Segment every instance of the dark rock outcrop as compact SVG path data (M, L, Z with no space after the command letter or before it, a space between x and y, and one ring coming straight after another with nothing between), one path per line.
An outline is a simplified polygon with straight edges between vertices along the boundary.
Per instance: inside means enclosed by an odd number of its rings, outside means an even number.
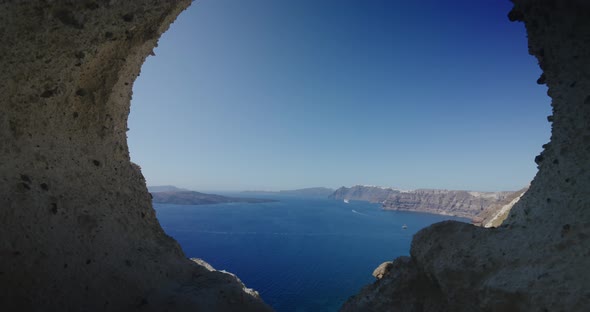
M5 311L259 311L270 310L253 291L248 290L235 276L212 270L187 259L178 244L164 233L157 220L139 167L130 162L126 136L132 86L146 57L151 53L158 39L180 12L190 4L189 0L167 1L1 1L0 9L0 140L0 310Z
M527 191L513 208L508 218L500 228L488 229L452 221L436 224L421 231L413 239L410 260L394 261L395 266L383 278L366 287L342 306L343 311L590 311L590 272L587 267L590 254L590 138L590 2L578 0L558 1L514 0L514 7L508 16L512 21L524 21L528 33L529 52L537 58L544 73L539 82L547 84L548 94L552 99L553 115L548 119L553 123L551 141L535 159L539 167L539 171Z

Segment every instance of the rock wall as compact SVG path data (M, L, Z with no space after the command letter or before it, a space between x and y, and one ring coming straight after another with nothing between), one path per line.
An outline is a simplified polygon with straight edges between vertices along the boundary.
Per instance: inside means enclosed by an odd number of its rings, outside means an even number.
M507 204L509 204L514 198L523 193L526 189L520 190L516 192L479 192L459 190L427 189L406 190L402 191L397 189L374 186L356 185L350 188L342 187L333 192L328 198L339 200L356 200L373 202L382 204L382 209L389 210L408 211L455 216L472 219L473 223L480 224L488 218L490 218ZM506 217L505 215L498 223L500 224ZM506 212L507 213L512 206L509 206Z
M553 114L547 118L552 124L552 140L535 160L540 168L529 189L511 211L507 221L498 229L487 229L456 222L443 222L422 230L414 238L409 259L397 259L381 279L366 287L343 306L342 311L590 311L590 157L590 2L581 0L514 0L514 7L508 16L511 21L524 21L528 34L529 52L537 58L543 74L537 82L548 86L548 94L552 99Z
M130 162L126 139L127 124L132 86L147 55L151 53L158 39L180 12L190 4L190 0L166 1L48 1L0 1L0 191L0 310L5 311L155 311L174 310L209 311L262 311L269 310L254 291L248 290L235 276L217 271L199 261L193 262L187 259L176 242L164 233L157 220L139 167Z
M503 203L507 197L512 195L512 192L484 193L486 195L480 195L474 192L462 191L420 190L415 191L400 193L390 197L382 205L383 209L388 210L414 211L471 218L474 222L479 220L481 214L493 206Z

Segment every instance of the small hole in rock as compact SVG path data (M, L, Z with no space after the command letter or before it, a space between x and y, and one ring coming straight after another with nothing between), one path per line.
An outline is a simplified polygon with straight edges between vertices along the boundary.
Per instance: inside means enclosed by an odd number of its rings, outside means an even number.
M90 2L86 4L86 8L91 9L89 10L94 10L99 8L99 7L98 3L94 2Z
M44 98L48 98L54 95L55 95L56 91L56 89L51 89L53 90L47 90L43 92L40 96Z
M123 16L123 20L126 22L130 22L133 21L134 17L133 13L128 13Z
M55 17L59 19L63 24L79 29L83 29L84 26L82 17L75 14L71 11L67 10L61 10L55 14Z

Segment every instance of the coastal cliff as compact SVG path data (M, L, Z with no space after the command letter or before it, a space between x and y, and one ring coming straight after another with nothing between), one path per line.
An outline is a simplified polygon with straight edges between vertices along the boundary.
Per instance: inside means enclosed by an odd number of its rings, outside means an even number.
M340 187L329 196L329 198L339 200L355 200L366 201L374 203L381 203L397 193L398 195L401 191L396 189L376 186L355 185L349 188L345 187Z
M494 218L498 221L503 219L495 214L504 208L505 215L515 203L514 199L519 197L527 190L525 188L516 192L483 192L429 189L405 190L400 190L392 188L373 186L356 185L350 188L341 187L332 194L329 198L340 200L359 200L382 204L383 210L393 210L419 212L462 217L472 219L474 223L480 224L488 222L490 218Z

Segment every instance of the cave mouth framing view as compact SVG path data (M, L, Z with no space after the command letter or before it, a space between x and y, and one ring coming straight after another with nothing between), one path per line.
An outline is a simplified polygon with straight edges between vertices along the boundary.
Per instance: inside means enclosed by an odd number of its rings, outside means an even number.
M391 2L351 3L201 1L184 11L156 48L160 36L192 1L114 3L109 1L0 3L4 44L0 49L3 68L0 169L6 174L1 185L0 302L9 311L67 310L216 311L359 311L584 310L589 307L586 263L588 247L587 183L590 164L587 147L590 117L587 44L590 6L580 1L517 1L511 3L474 2L402 4ZM546 83L553 111L542 108ZM134 111L127 126L132 90ZM546 118L553 128L549 144ZM131 156L126 144L129 129Z
M202 259L217 269L233 272L277 311L336 311L364 286L376 280L370 273L383 263L409 254L411 237L423 227L445 220L456 220L488 227L500 225L537 171L532 159L549 139L549 126L544 117L550 114L545 88L534 83L541 73L534 59L527 55L524 27L512 24L504 17L511 4L477 3L465 8L471 15L444 9L435 1L418 5L380 2L370 4L299 2L295 3L202 1L186 10L162 37L153 57L148 57L134 88L128 134L132 161L141 165L159 220L165 231L179 242L188 257ZM442 189L483 190L491 193L461 192L442 193ZM453 77L448 82L425 77ZM497 104L483 109L481 102ZM362 186L357 183L376 184L381 187ZM431 23L418 19L429 15Z

